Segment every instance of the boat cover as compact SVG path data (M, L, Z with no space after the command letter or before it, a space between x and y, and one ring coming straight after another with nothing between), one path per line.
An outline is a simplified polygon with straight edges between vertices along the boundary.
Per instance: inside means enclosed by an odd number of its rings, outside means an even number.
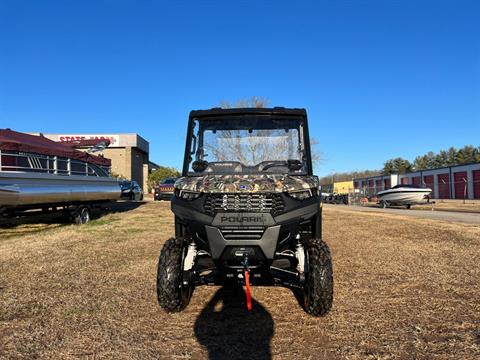
M0 150L5 150L26 152L54 156L58 156L82 161L101 166L111 166L111 160L103 157L94 155L73 149L72 147L61 143L50 140L42 135L38 136L17 132L10 129L0 129Z

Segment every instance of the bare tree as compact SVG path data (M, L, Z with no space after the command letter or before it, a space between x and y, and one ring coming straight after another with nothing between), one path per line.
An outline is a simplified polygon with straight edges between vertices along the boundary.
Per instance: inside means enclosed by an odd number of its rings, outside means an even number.
M357 179L360 178L370 177L382 175L382 170L362 170L364 171L341 172L334 172L330 174L319 179L321 185L325 185L332 184L335 180L336 182L343 181L350 181L355 178Z
M310 137L311 155L312 160L312 164L315 166L320 164L322 160L322 157L320 152L317 147L319 145L319 141L318 139L314 137Z
M240 99L239 99L232 104L230 101L224 100L220 101L220 107L225 109L232 108L245 108L249 107L258 108L263 108L267 107L270 103L270 100L266 98L255 96L251 96L250 98Z

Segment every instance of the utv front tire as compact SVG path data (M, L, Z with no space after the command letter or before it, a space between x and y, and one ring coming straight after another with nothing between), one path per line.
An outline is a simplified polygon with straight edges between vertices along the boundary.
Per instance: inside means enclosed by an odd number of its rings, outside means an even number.
M327 314L332 307L333 297L333 269L330 251L326 243L320 239L311 239L307 245L308 271L306 275L306 280L302 298L304 310L309 314L316 316L322 316Z
M159 305L167 312L179 312L185 309L189 303L193 292L193 286L190 284L186 286L183 285L183 261L185 256L186 248L183 244L184 242L182 238L170 238L164 245L161 251L158 264L157 275L157 297Z

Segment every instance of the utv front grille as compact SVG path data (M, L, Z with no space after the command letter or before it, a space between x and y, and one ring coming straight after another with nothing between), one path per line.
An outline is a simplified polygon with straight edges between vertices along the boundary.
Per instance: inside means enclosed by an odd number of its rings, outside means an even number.
M284 208L284 204L280 194L262 193L231 193L229 194L208 194L204 204L204 209L207 214L214 215L219 212L259 212L270 213L274 216L282 212Z
M220 229L223 237L227 240L258 240L262 238L265 228L263 227L224 227Z

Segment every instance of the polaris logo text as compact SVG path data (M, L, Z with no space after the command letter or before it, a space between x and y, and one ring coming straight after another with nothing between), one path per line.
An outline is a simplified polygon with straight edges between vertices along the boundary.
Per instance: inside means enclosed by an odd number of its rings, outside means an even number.
M251 223L264 222L264 218L261 216L222 216L221 218L221 222L225 222L238 223L247 222Z

